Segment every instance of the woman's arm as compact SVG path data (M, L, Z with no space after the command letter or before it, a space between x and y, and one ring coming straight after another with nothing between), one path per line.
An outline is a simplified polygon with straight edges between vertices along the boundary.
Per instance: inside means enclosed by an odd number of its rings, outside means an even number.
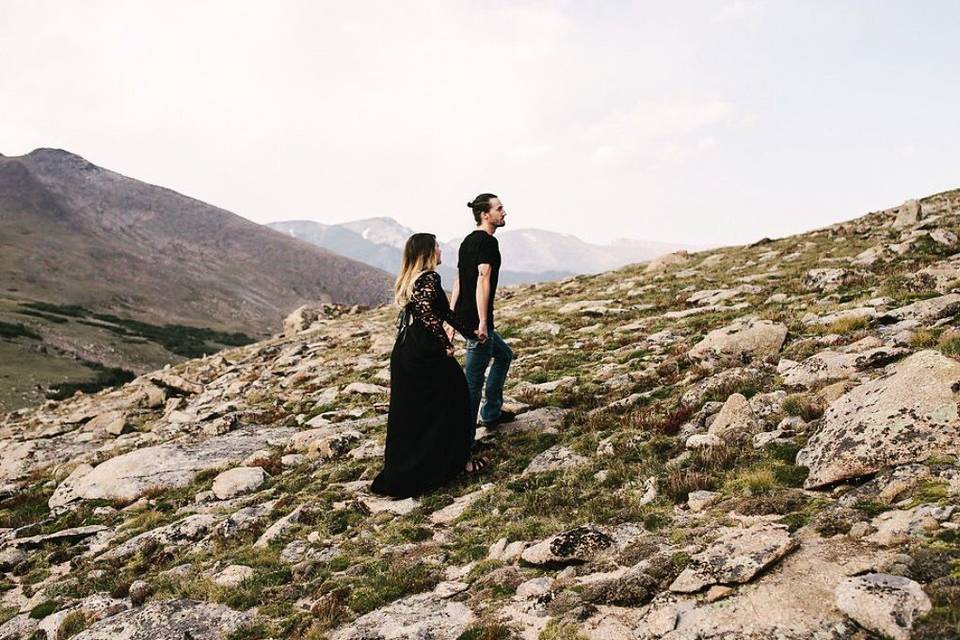
M430 333L436 337L441 347L448 351L454 349L442 325L447 315L452 316L446 301L446 297L440 285L440 276L435 272L428 272L418 278L415 284L411 300L415 317L421 321ZM443 308L438 308L438 297L443 299Z

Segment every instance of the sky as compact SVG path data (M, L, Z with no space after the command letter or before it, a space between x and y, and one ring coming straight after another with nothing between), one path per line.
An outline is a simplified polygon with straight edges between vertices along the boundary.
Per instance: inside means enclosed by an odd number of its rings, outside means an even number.
M95 1L0 0L0 153L15 157L38 147L64 148L108 169L204 200L260 223L300 218L332 223L388 215L413 229L460 237L474 226L466 202L481 191L497 193L506 207L508 228L547 228L599 243L622 237L707 245L737 244L806 231L960 185L960 37L960 4L952 1L732 0L663 2L324 1Z

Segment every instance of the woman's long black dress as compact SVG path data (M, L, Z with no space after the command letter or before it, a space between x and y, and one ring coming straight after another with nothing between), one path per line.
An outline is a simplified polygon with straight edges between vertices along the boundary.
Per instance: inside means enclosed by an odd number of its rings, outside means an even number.
M411 301L404 310L390 362L390 401L384 467L374 480L370 489L379 494L403 498L417 495L441 486L464 469L469 453L469 395L464 373L458 361L445 352L451 344L443 327L444 320L462 334L472 336L474 332L466 331L451 311L438 274L428 270L416 280Z

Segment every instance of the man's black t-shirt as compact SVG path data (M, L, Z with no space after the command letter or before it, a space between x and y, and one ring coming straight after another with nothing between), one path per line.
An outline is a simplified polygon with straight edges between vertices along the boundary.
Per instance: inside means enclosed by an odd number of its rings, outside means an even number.
M497 286L501 258L498 241L493 236L482 230L478 229L467 236L460 245L458 266L460 289L454 311L467 328L475 330L479 325L476 297L479 264L489 264L491 269L487 324L488 332L494 331L494 299Z

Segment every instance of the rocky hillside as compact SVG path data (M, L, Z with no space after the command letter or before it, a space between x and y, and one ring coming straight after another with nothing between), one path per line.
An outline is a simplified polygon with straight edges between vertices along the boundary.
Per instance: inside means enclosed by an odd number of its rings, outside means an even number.
M214 349L224 344L237 344L235 333L263 337L279 326L279 319L303 303L378 304L390 300L391 276L387 273L276 232L234 214L164 188L141 182L102 168L66 151L40 148L24 156L0 158L0 409L15 407L44 396L35 388L66 381L79 382L95 376L90 367L123 369L141 373L178 360L199 349L170 348L171 343L210 342Z
M492 469L415 500L385 501L366 492L382 456L394 311L299 313L288 322L288 334L145 375L119 389L7 414L0 429L0 638L153 639L360 638L725 639L955 638L960 636L960 290L960 192L949 192L799 236L689 255L677 254L610 273L504 290L500 324L516 352L507 395L521 414L516 422L481 436L495 462Z

